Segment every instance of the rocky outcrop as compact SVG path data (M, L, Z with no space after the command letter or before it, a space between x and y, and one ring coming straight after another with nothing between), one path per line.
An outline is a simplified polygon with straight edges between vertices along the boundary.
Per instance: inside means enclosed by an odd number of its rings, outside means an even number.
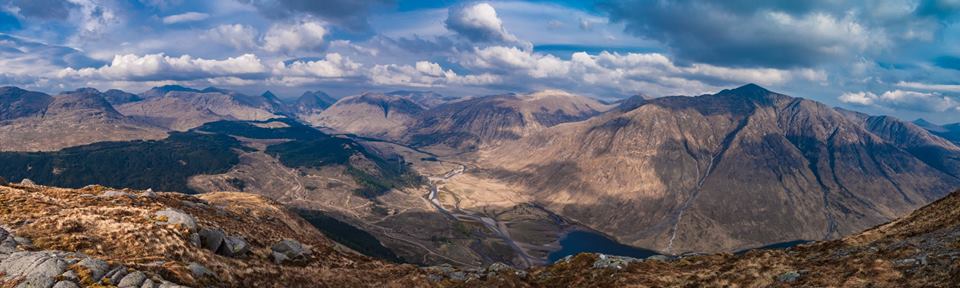
M26 251L22 248L32 248L31 242L24 238L15 236L7 230L0 228L0 284L12 285L8 287L42 287L65 288L99 285L113 285L123 288L135 288L184 287L165 280L158 275L149 275L141 271L129 269L121 265L112 267L105 261L80 253L54 250Z
M294 263L302 263L308 260L311 254L310 248L306 247L301 243L295 240L289 239L284 239L270 247L272 251L271 257L275 263L280 264L289 262Z
M337 246L311 225L277 203L255 195L239 193L207 193L198 197L162 191L146 198L146 191L114 189L93 185L78 189L64 189L35 185L8 184L0 187L0 223L9 226L0 235L0 287L66 287L98 285L124 287L178 287L182 285L194 287L339 287L404 286L417 287L428 285L415 267L381 262ZM274 262L276 252L287 258L280 265ZM101 197L109 191L121 191L123 195Z

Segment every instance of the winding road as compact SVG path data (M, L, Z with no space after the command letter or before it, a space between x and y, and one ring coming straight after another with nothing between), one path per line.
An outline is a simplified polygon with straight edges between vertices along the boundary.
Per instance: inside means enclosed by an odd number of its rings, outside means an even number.
M429 191L425 198L428 201L441 213L457 221L464 220L468 220L481 223L487 228L503 240L519 255L528 268L538 261L531 256L512 239L504 223L500 223L496 219L489 217L470 214L460 213L461 211L454 212L446 209L438 199L439 189L439 185L451 178L461 174L466 171L466 166L458 163L458 167L450 171L439 177L430 177L429 186Z

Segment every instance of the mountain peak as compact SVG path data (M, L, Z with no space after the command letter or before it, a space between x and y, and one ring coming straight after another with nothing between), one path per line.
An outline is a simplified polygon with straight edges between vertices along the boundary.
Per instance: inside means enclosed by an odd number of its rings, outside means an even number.
M202 91L201 89L200 92L207 93L221 93L226 94L231 92L232 91L225 89L211 86L206 88L205 87Z
M730 91L741 93L758 94L762 93L765 94L770 93L772 92L756 84L752 83L748 83L748 84L741 86L731 90Z
M178 85L165 85L156 87L152 88L155 89L167 91L198 91L195 89ZM209 88L207 89L211 88L213 87L207 87Z
M539 99L554 96L574 97L578 95L576 95L563 90L557 89L547 89L539 91L524 95L528 98L533 100L535 99Z
M82 87L84 88L79 88L75 90L71 91L66 91L61 94L100 94L101 92L97 89L90 87Z
M170 92L176 91L191 92L201 92L198 90L178 85L165 85L161 86L154 87L140 94L146 98L155 97L160 97L165 95Z

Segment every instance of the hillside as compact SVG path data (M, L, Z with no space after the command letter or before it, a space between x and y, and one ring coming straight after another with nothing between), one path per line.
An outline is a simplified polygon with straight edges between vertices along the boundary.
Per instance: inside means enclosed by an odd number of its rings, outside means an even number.
M509 94L480 97L443 104L428 110L412 124L405 136L405 141L415 146L443 145L464 150L474 150L484 146L495 145L505 141L519 139L541 129L564 123L584 120L606 110L610 107L590 98L574 95L561 91L548 90L524 95Z
M0 92L0 151L51 151L69 147L105 141L121 141L143 139L158 139L166 136L166 130L148 123L122 115L104 98L105 94L89 88L68 92L54 96L9 87Z
M152 89L142 94L145 100L123 104L116 107L118 111L127 116L136 118L149 123L172 130L185 131L206 123L222 120L264 120L277 117L283 111L278 100L262 96L250 96L222 89L208 88L200 91L178 86L169 87L165 86Z
M366 136L394 138L399 136L407 125L412 122L425 110L421 106L405 98L378 93L362 93L364 94L342 98L315 117L304 119L309 123L315 126L320 126L332 128L338 131Z
M647 100L632 109L618 109L582 122L558 126L481 153L484 170L474 173L523 187L535 201L563 216L611 235L623 243L676 254L691 251L730 251L795 240L834 239L895 218L936 199L959 186L960 149L919 129L897 130L895 119L856 120L820 103L770 92L754 84L697 97L667 97Z
M0 185L0 223L4 227L0 237L0 283L4 286L49 287L60 281L56 287L74 287L78 284L89 287L182 287L176 284L197 287L418 287L431 286L415 266L390 264L362 256L332 241L305 221L275 202L251 194L235 193L214 193L192 196L177 193L130 190L115 190L100 186L89 186L82 189L65 189L23 183Z

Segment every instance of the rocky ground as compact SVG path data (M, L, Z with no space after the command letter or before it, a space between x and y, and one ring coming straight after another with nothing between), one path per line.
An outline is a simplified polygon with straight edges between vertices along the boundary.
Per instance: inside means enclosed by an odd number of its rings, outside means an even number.
M251 194L235 193L209 193L197 197L176 193L108 189L101 186L89 186L82 189L63 189L25 183L0 185L0 221L4 226L0 238L0 287L180 287L366 287L375 286L398 287L434 286L416 266L389 264L360 255L329 240L313 227L275 202Z

